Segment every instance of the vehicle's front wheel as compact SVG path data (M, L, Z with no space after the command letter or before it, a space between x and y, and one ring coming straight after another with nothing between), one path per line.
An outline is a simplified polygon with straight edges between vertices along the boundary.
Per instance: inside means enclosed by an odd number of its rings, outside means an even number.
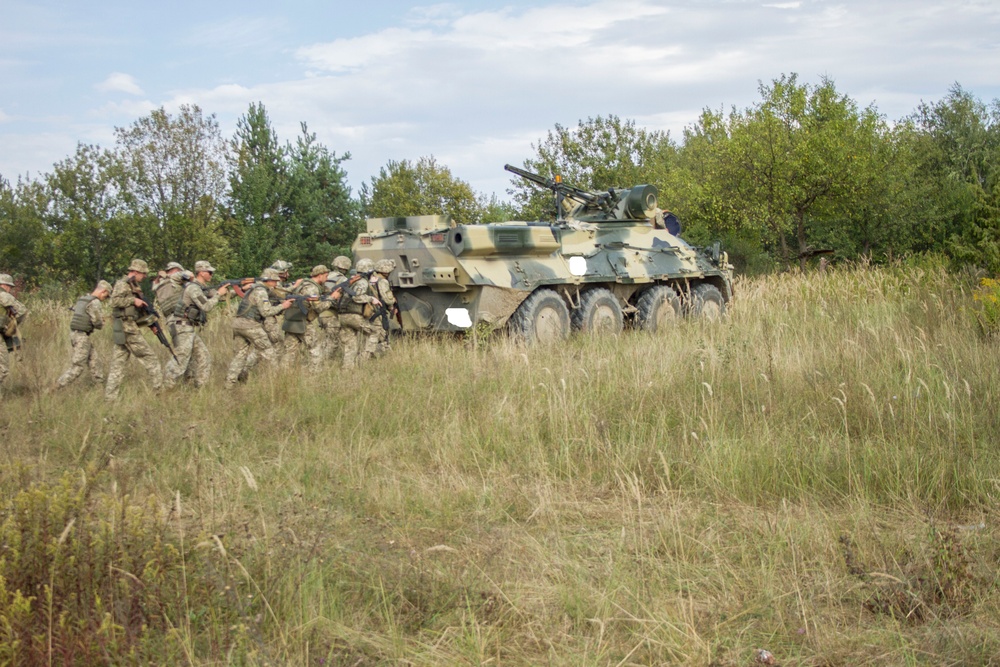
M655 285L642 292L637 302L636 324L639 329L654 333L667 331L677 323L681 312L681 303L678 294L672 287L665 285Z
M701 283L693 288L692 292L691 315L706 321L712 322L720 320L725 316L726 304L722 294L716 286L708 283Z
M616 334L621 332L623 328L623 313L617 299L607 288L594 288L583 292L580 298L580 306L572 312L571 321L573 329L592 334Z
M570 314L565 302L559 294L550 289L539 289L526 298L510 318L510 327L512 332L530 344L556 342L568 337L570 330Z

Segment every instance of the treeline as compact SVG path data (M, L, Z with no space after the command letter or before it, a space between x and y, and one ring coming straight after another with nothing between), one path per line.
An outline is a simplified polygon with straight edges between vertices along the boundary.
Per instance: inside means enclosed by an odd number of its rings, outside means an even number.
M696 245L721 239L740 268L757 272L802 264L820 252L837 259L869 258L877 262L918 253L937 253L956 265L1000 272L1000 100L985 103L956 83L943 100L923 103L908 116L890 123L874 106L861 108L826 78L812 86L789 74L760 87L760 99L747 109L706 109L677 142L666 133L648 130L614 116L590 118L571 129L556 124L523 161L524 168L597 190L651 182L661 190L660 201L685 223L685 236ZM446 213L463 223L553 218L551 195L515 178L508 192L511 202L478 192L432 157L389 162L352 196L343 164L351 158L322 146L304 123L295 142L280 143L263 104L251 104L231 138L222 137L216 118L191 105L171 115L162 108L117 131L113 148L85 145L37 179L0 180L0 267L31 284L90 282L119 273L133 255L147 258L154 266L205 258L231 275L251 275L279 256L305 269L349 248L365 217Z

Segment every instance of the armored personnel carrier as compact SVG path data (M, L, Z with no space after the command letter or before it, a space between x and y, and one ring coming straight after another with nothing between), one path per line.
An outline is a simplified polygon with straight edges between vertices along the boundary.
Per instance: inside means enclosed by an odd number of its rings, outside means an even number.
M367 231L359 235L353 246L354 258L393 259L396 267L389 278L398 301L404 331L462 331L484 324L492 328L503 327L532 343L564 339L571 331L619 333L626 326L652 332L663 331L681 317L722 318L732 295L732 268L718 244L707 250L693 247L666 228L657 201L657 188L643 184L627 189L590 192L508 165L504 168L554 192L557 212L555 222L516 221L476 225L456 224L446 216L416 216L367 219Z

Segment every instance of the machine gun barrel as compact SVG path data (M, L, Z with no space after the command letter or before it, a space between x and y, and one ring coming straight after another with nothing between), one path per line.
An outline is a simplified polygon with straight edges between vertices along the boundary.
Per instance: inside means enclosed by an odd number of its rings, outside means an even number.
M559 178L555 179L546 178L538 174L532 173L509 164L505 164L504 169L519 176L551 190L559 197L563 196L608 210L610 208L609 201L613 196L611 192L605 193L596 193L588 191L563 183Z

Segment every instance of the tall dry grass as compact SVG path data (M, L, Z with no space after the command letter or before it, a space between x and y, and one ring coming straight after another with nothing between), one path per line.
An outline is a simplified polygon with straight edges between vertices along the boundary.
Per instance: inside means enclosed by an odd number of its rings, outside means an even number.
M724 325L687 322L665 334L572 339L561 347L525 349L506 340L414 339L396 342L391 355L349 376L333 366L320 375L257 373L247 385L227 394L221 383L231 352L225 317L213 317L206 335L216 363L210 388L151 394L137 365L129 371L119 404L109 404L83 379L65 392L46 393L68 355L66 305L33 304L23 361L17 364L2 405L4 444L0 483L7 495L77 476L90 489L94 511L135 502L160 508L151 519L188 559L159 576L199 582L180 621L142 645L191 664L691 664L744 665L765 647L783 664L993 664L1000 652L996 584L998 480L997 342L980 337L971 309L971 286L936 268L860 268L741 281Z

